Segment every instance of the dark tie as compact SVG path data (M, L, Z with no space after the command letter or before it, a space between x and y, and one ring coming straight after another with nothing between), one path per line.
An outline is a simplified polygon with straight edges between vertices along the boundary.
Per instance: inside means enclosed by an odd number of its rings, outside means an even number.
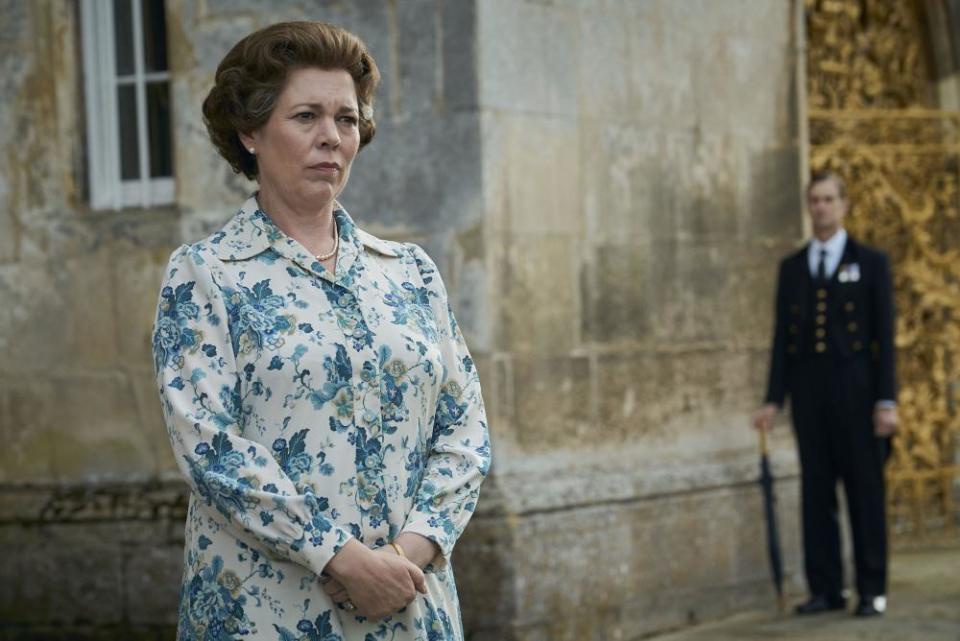
M825 262L827 251L821 248L819 261L817 269L817 277L818 281L822 282L826 282L826 269Z

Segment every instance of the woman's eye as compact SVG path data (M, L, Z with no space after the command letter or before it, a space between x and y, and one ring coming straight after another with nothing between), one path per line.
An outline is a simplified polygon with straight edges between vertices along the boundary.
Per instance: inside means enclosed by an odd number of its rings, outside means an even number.
M340 119L341 122L354 126L358 124L358 118L354 116L341 116Z
M297 114L296 113L295 118L302 121L308 121L314 119L314 114L311 112L301 112Z

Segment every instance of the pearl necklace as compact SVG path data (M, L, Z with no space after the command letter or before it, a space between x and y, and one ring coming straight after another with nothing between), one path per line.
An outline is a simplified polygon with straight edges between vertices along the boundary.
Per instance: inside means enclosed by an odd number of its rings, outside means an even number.
M336 255L339 245L339 234L335 232L334 238L335 238L334 246L328 253L315 255L315 257L318 261L322 262L331 258ZM334 223L334 228L336 231L336 226Z

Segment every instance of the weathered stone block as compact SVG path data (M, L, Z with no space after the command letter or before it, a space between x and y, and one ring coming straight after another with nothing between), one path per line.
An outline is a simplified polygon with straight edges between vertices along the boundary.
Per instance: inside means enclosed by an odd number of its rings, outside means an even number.
M456 575L463 622L468 638L486 631L499 629L503 622L513 620L517 610L515 596L515 574L513 566L513 545L515 541L516 531L509 522L501 518L489 518L478 516L473 519L458 543L452 560Z
M178 592L183 565L183 547L178 545L151 545L147 541L126 553L123 571L123 610L125 620L137 625L149 624L168 625L175 625L177 621Z
M0 440L4 445L0 450L0 482L9 483L43 482L55 478L55 471L53 451L55 440L52 417L53 413L51 401L56 398L54 386L48 381L20 378L0 378Z
M68 342L63 320L67 313L65 303L58 294L52 274L47 265L33 263L25 265L14 263L0 267L0 298L5 302L0 307L0 370L4 375L23 376L52 369L62 362L63 355L67 352Z
M0 264L11 262L17 257L19 232L18 224L13 211L5 207L0 210ZM0 201L7 200L1 197L5 189L4 179L0 177ZM2 165L0 165L0 171L2 171Z
M636 111L642 110L646 106L636 100L629 79L629 69L641 62L633 58L631 51L636 45L632 21L620 11L607 7L602 9L586 10L577 12L577 21L579 25L577 82L581 113L588 117L619 121L636 118ZM668 61L662 60L662 64L672 64ZM651 77L647 82L655 81Z
M570 349L578 343L580 303L571 256L578 250L575 237L557 234L553 235L510 235L498 249L495 261L501 266L498 281L500 323L497 341L497 348L558 354Z
M591 395L591 378L590 361L584 357L567 357L513 356L513 366L514 438L525 451L543 451L567 447L596 437L597 429Z
M112 253L108 247L102 247L92 253L73 257L64 261L63 270L54 271L55 285L66 307L66 318L59 319L67 338L67 350L60 355L59 362L82 368L103 368L120 364L118 339L117 292L113 286Z
M478 42L490 45L479 47L478 64L484 75L480 87L480 102L486 108L542 114L574 116L578 113L577 76L577 16L567 9L546 4L503 0L491 0L477 3Z
M485 196L491 207L489 217L491 227L494 231L510 234L572 234L581 238L584 234L584 225L580 175L586 169L581 162L579 125L576 121L545 117L535 114L493 113L485 115L482 122L484 146L484 172L489 178L484 185Z
M745 190L737 148L732 136L694 130L653 127L635 122L623 123L583 119L581 123L583 140L590 142L583 145L583 194L586 216L590 221L591 239L613 243L645 241L672 242L688 239L709 239L715 243L737 231Z
M22 44L32 29L30 5L14 0L3 0L0 4L0 13L4 18L0 32L0 47L12 49Z
M152 478L157 473L154 458L140 422L134 393L129 378L119 373L109 374L59 377L51 381L58 402L52 409L53 464L59 478L64 482L129 480Z
M442 26L442 52L444 108L451 111L462 110L472 110L478 107L479 80L477 64L477 18L476 2L441 2L443 17Z
M391 97L394 106L400 108L393 113L394 117L433 113L441 104L442 96L441 76L443 60L440 40L444 15L444 5L433 0L413 0L396 4L396 16L392 18L396 25L396 45L390 55L396 59L391 61L398 74L393 89L394 93Z
M76 624L93 621L103 624L119 623L122 618L122 588L121 557L114 544L108 540L98 543L80 542L69 537L66 531L52 532L47 529L34 529L19 549L19 588L13 607L9 608L12 623Z

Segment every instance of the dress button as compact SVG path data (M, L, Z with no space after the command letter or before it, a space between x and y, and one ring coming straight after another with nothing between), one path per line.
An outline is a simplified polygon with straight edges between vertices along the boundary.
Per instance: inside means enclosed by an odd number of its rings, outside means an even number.
M823 338L825 335L825 329L821 328L817 328L816 333L816 337L819 338Z
M825 302L821 302L817 304L817 310L818 312L822 312L826 311L826 304Z
M854 322L850 322L847 327L850 333L851 332L855 332L857 329L857 324Z
M855 308L855 306L853 302L847 302L845 305L845 310L849 312L852 312Z
M352 336L357 339L364 337L366 333L361 325L356 325L352 333Z
M818 342L815 348L818 353L822 353L826 351L826 346L824 342Z
M817 296L819 299L823 299L827 297L827 292L825 289L821 288L817 290Z
M818 314L816 318L816 324L821 325L825 324L825 319L826 321L825 315L821 314Z
M853 347L854 351L860 351L862 348L862 342L860 341L856 341L853 343Z

